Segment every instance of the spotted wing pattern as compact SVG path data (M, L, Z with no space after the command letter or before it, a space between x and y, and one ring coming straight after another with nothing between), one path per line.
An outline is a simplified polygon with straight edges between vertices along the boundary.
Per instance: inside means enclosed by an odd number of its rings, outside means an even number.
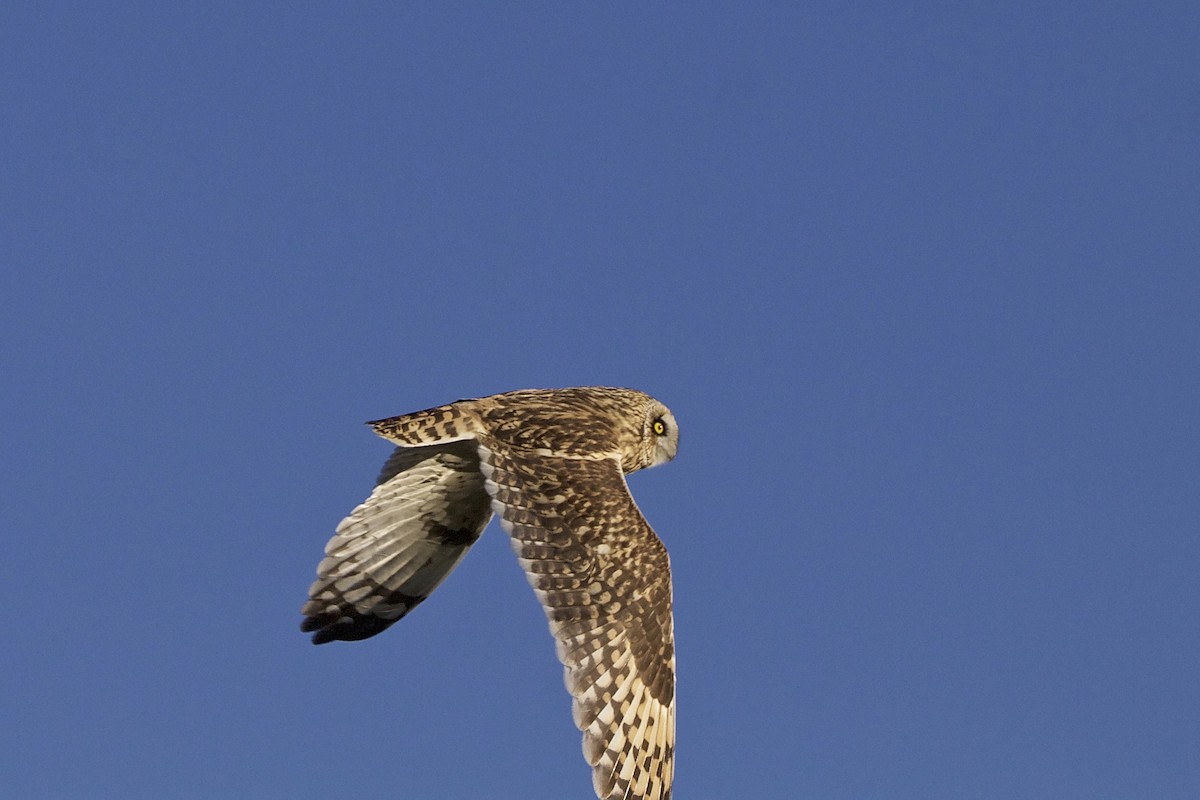
M306 615L301 630L313 632L313 643L362 639L375 635L397 621L428 596L455 567L486 526L492 515L474 439L417 447L398 447L384 466L373 493L342 522L327 547L302 613Z
M573 704L574 723L583 731L583 752L593 771L594 788L601 800L668 800L671 794L675 724L675 666L669 564L666 550L634 504L617 457L573 458L499 448L483 439L481 466L495 509L512 538L513 547L547 615Z

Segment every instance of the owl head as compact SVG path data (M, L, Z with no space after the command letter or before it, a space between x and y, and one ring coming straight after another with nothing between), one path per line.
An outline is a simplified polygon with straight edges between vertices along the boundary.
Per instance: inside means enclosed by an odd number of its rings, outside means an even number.
M675 418L668 408L660 402L652 398L648 398L642 432L643 467L651 467L666 463L676 456L679 439L679 433Z

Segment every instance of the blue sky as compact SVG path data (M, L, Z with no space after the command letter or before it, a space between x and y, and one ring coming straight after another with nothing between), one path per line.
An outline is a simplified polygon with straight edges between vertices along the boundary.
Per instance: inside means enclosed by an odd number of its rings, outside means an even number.
M589 780L544 618L494 523L451 579L411 617L371 641L314 648L296 626L322 547L340 518L365 496L390 448L360 423L461 398L538 385L623 384L653 393L673 409L683 430L677 461L630 479L636 499L673 554L680 679L677 796L835 799L1200 797L1200 51L1200 13L1194 3L800 3L737 6L382 4L9 4L0 13L0 340L2 457L0 599L10 615L0 670L0 772L13 798L587 797Z

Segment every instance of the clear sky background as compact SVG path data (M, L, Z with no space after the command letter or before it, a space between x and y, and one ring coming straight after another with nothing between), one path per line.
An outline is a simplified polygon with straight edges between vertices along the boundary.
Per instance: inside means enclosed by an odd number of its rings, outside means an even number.
M544 617L495 523L450 580L416 613L373 641L314 648L298 629L300 606L333 526L366 495L389 449L362 421L513 388L591 384L633 385L667 402L682 424L678 460L632 478L634 496L673 554L679 663L677 797L858 799L1198 798L1200 778L1200 5L1177 3L586 4L6 4L0 14L0 456L0 601L7 613L0 662L0 776L10 798L585 798L590 784Z

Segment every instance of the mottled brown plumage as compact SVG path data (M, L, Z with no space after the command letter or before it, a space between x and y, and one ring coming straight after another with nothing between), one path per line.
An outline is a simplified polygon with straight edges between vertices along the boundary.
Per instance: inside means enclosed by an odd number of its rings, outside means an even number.
M625 484L625 474L672 459L678 447L678 429L667 407L639 391L603 387L527 390L469 400L371 423L376 432L399 445L381 473L373 494L344 520L328 545L303 612L315 643L366 638L383 630L420 603L453 569L496 512L547 615L565 677L597 796L603 800L669 800L673 776L675 666L669 561L666 550L638 510Z

